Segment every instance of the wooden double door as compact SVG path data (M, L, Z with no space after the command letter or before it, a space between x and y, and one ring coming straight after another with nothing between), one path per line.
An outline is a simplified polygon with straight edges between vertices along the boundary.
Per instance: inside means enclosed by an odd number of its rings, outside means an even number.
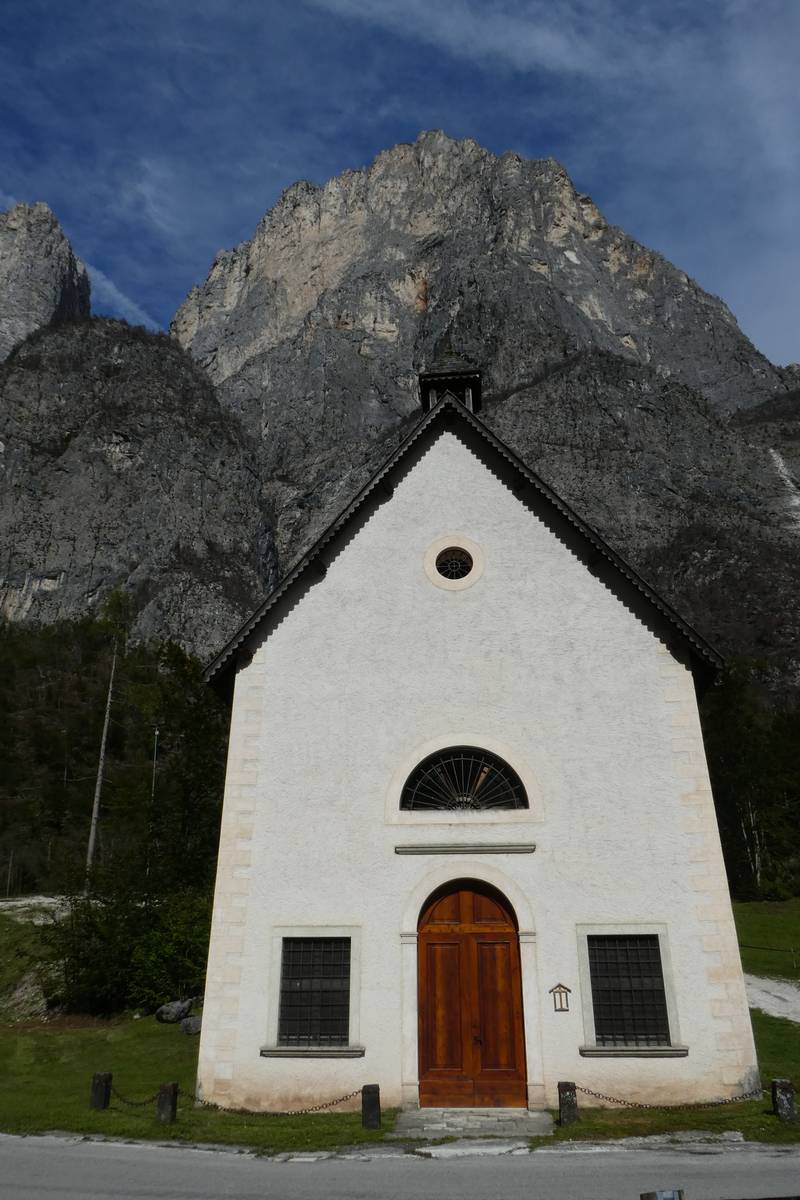
M436 1107L527 1107L527 1097L519 942L514 915L507 901L497 892L474 881L461 881L435 893L421 914L418 937L418 980L420 1105Z

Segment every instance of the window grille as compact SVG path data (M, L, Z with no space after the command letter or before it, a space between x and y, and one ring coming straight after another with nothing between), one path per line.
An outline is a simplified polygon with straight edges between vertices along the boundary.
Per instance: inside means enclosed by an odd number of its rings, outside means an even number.
M441 551L437 556L435 562L436 569L442 577L452 580L460 580L466 578L471 572L474 566L472 557L463 547L453 546Z
M339 1046L349 1044L350 962L350 938L300 938L288 937L283 939L278 1044L282 1046Z
M596 1041L597 1046L648 1046L671 1045L658 935L648 935L591 935L587 937Z
M508 764L498 757L486 751L472 747L454 747L434 753L418 765L409 777L402 792L400 807L404 810L447 810L460 811L528 808L528 798L521 780Z

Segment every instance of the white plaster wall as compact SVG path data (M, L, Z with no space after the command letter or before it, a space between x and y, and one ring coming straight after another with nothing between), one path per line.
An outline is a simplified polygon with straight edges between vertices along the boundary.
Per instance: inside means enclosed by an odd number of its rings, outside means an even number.
M274 1108L331 1098L367 1082L380 1082L384 1103L413 1102L416 1094L416 911L435 882L469 875L495 882L516 905L521 929L530 1102L553 1103L559 1078L631 1098L693 1099L732 1095L752 1082L755 1057L691 677L660 643L456 437L445 431L264 642L236 684L199 1073L203 1096L223 1104ZM690 1047L687 1058L585 1058L577 926L640 923L666 927L678 1024L672 1039ZM360 928L357 988L362 1059L279 1059L259 1057L273 1027L278 981L271 944L276 927ZM529 785L531 812L488 815L397 814L398 779L433 746L467 742L499 749ZM450 591L433 586L424 569L425 550L438 538L461 533L481 548L484 570L473 587ZM536 842L534 855L397 856L396 844L443 842ZM558 981L572 987L572 1012L556 1015L548 991Z

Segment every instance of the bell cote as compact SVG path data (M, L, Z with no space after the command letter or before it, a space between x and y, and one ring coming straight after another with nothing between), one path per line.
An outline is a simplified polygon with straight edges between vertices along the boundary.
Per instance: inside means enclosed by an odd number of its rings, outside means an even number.
M423 411L428 412L446 393L450 393L470 411L478 413L481 407L481 373L479 369L456 353L448 342L439 349L430 368L419 375L420 398Z

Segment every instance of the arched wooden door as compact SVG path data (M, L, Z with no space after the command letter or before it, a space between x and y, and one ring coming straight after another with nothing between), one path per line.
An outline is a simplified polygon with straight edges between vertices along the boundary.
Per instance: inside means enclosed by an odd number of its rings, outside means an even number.
M519 941L513 911L500 892L468 879L438 890L425 906L420 917L418 941L419 1077L421 1106L446 1107L527 1107L527 1099Z

